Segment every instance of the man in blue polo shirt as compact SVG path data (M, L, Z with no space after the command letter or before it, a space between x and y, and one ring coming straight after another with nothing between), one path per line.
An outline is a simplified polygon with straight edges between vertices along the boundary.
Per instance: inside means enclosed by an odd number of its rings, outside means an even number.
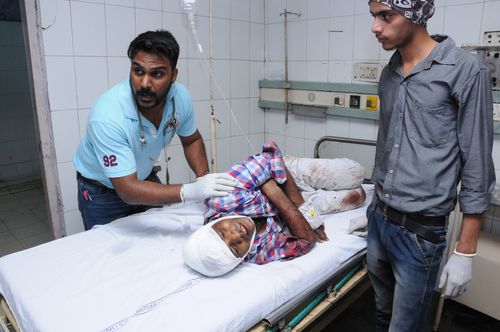
M179 201L200 200L212 196L224 196L234 188L234 179L225 173L215 174L208 174L208 164L204 144L195 122L191 97L185 86L175 82L178 71L176 67L179 54L179 47L174 37L167 31L158 30L142 33L131 42L127 53L131 61L130 78L117 84L101 96L93 107L89 117L87 130L74 156L73 162L77 172L79 209L81 213L86 231L97 224L105 224L115 219L146 210L151 207ZM162 184L153 172L153 167L163 148L167 146L176 132L179 136L187 162L198 178L195 182L182 185L170 185Z

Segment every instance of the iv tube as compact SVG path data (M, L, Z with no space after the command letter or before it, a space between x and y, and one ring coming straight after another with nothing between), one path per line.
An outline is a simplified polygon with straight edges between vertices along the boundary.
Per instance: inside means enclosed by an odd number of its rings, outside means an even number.
M197 45L198 49L200 53L203 53L203 49L201 44L198 39L196 29L194 17L197 7L196 0L180 0L180 3L181 7L185 12L187 16L192 32L195 41Z

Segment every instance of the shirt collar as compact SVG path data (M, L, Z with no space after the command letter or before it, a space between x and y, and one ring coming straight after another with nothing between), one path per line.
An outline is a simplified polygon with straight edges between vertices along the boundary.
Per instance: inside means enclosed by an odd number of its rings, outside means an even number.
M421 70L425 70L430 68L434 62L442 64L450 65L454 65L456 62L455 43L451 37L443 35L432 35L431 37L439 43L434 48L431 52L418 66ZM396 71L401 67L401 55L397 49L392 56L389 62L389 67L391 70Z
M138 122L138 112L137 112L132 91L129 80L124 80L119 83L118 97L123 110L126 117L130 119L137 120ZM167 95L166 101L166 105L168 105L170 101L173 97L176 89L177 83L174 82L171 87Z

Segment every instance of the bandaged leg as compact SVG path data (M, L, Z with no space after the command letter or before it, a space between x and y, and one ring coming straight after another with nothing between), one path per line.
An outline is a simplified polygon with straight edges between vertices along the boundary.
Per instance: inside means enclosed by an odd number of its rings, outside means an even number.
M287 167L301 191L313 191L318 189L331 190L342 190L353 189L360 186L364 178L364 167L356 161L345 158L326 159L300 158L296 157L286 156L283 159Z
M302 192L302 195L307 203L314 208L317 214L330 214L354 209L362 206L366 198L365 190L360 186L351 190L342 190L334 191L318 190L310 192Z

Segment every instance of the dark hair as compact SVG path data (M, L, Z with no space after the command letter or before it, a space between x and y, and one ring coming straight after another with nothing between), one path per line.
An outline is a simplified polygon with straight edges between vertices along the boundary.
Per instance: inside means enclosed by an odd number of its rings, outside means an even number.
M139 51L143 51L147 53L152 53L161 56L165 56L170 62L173 71L176 67L177 62L179 55L179 46L175 38L169 31L163 30L159 30L155 31L149 31L139 34L130 44L127 53L128 56L131 60Z

